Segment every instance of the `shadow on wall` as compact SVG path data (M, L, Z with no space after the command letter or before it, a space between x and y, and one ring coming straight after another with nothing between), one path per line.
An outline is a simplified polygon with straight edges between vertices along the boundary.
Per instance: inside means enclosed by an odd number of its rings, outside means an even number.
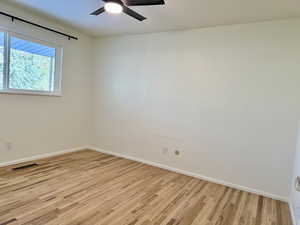
M291 212L294 221L294 225L300 225L300 185L297 184L297 178L300 178L300 124L299 122L298 137L297 146L295 155L294 170L292 179L291 192L290 202Z

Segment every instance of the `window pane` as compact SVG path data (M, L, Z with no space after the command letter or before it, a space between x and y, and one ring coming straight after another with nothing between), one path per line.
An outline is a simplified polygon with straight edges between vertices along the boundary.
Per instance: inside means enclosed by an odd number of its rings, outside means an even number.
M4 64L4 33L2 32L0 32L0 89L3 89L3 80Z
M9 84L9 88L15 89L19 89L37 91L53 91L54 86L55 54L56 49L51 47L28 41L20 39L15 37L11 37L10 56L10 67Z

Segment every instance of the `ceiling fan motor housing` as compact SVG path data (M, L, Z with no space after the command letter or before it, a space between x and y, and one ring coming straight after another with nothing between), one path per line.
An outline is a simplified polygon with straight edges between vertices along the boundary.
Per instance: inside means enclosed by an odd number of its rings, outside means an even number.
M107 0L104 2L109 3L115 3L119 4L123 6L125 4L120 0Z
M124 2L121 0L101 0L106 3L107 8L108 8L108 4L111 3L118 4L119 7L114 6L114 11L112 8L113 8L112 5L114 4L111 4L111 11L113 13L120 13L122 12L140 21L144 21L146 18L135 11L127 7L128 6L144 6L159 5L163 5L165 4L164 0L124 0ZM103 13L107 10L105 7L102 7L91 13L91 15L97 16ZM121 5L121 9L119 9L120 7Z

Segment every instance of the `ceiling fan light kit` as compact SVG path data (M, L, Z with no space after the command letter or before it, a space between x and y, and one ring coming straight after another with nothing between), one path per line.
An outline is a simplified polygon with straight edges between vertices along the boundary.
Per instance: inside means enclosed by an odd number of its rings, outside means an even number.
M123 11L123 7L119 4L114 2L107 2L104 7L106 12L114 14L119 14Z
M111 13L114 14L119 14L122 12L140 21L142 21L146 19L147 18L143 16L127 7L128 6L142 6L159 5L163 5L165 4L164 0L115 0L101 0L105 3L104 7L100 8L92 13L90 14L97 16L105 12Z

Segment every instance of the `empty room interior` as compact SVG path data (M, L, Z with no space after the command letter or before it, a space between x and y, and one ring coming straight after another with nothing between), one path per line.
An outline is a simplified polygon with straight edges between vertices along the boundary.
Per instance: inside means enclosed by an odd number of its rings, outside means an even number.
M300 225L300 2L295 0L253 0L249 1L231 0L225 1L209 0L0 0L0 225Z

